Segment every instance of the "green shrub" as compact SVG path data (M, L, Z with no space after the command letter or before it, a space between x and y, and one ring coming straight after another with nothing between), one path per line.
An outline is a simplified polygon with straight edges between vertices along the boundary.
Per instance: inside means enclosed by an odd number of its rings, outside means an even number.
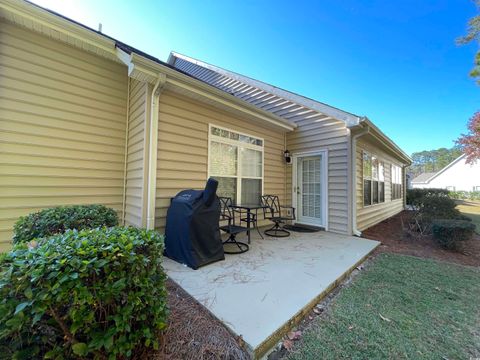
M14 226L13 242L29 241L36 238L40 238L49 236L63 232L68 229L75 229L80 230L90 228L95 228L105 226L109 227L118 225L118 216L114 210L103 205L98 205L84 205L62 206L45 209L20 218Z
M146 346L156 348L161 330L165 327L167 314L166 303L165 273L162 268L163 238L156 232L133 228L113 227L77 231L69 230L62 234L26 243L16 244L13 249L0 264L0 355L10 358L42 358L69 359L74 358L121 359L130 357Z
M423 198L429 196L433 196L446 197L449 195L449 191L445 189L440 189L430 188L422 189L416 188L414 189L409 189L407 190L406 201L407 204L417 206L421 203Z
M454 200L446 196L425 196L422 200L419 207L419 211L422 217L423 221L430 223L435 219L460 219L463 217L457 208Z
M474 224L469 221L461 220L444 219L442 220L434 220L432 224L432 230L434 238L440 246L446 249L453 250L458 249L459 242L464 241L471 239L476 228Z

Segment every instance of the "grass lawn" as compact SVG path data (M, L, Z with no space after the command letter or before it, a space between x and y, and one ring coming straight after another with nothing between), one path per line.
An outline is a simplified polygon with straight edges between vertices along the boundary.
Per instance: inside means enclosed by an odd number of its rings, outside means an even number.
M461 213L471 218L473 223L475 223L477 228L477 233L480 233L480 202L466 201L457 200L458 206L457 204L457 209L459 209Z
M480 307L477 302L480 297L480 270L472 268L402 255L381 254L369 266L338 294L324 316L316 318L305 330L301 339L287 357L291 359L419 359L467 359L480 356Z

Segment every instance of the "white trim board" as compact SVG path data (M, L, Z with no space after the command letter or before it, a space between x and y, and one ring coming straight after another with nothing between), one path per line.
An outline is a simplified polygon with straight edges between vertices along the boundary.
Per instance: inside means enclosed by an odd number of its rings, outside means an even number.
M329 210L328 173L328 164L329 160L328 155L328 149L319 149L319 150L304 152L299 152L292 154L292 161L293 159L292 168L292 206L296 208L297 213L295 223L299 223L316 226L324 227L327 232L329 228ZM322 166L321 170L322 182L322 211L324 224L312 224L298 221L300 209L297 208L298 200L298 195L296 190L297 186L298 176L297 172L298 170L298 159L302 157L313 156L322 155Z

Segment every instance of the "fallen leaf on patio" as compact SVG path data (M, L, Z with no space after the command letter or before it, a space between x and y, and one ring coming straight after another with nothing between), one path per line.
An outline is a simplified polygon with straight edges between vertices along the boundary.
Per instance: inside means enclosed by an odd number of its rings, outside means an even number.
M291 340L298 340L301 336L302 332L300 331L290 331L287 335L288 339Z
M385 321L390 322L392 321L388 318L381 315L383 314L379 314L380 318Z
M287 351L291 351L293 347L293 341L287 339L283 341L283 345L284 347Z

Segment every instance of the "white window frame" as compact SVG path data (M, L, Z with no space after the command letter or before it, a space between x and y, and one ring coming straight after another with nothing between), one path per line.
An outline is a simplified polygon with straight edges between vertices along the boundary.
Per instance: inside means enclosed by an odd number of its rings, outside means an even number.
M265 142L264 138L254 135L245 133L232 129L210 123L208 130L208 149L207 172L207 178L212 177L222 177L237 178L236 187L236 199L238 204L242 203L241 193L242 195L242 179L254 179L261 180L261 196L264 196L264 191L265 179L264 175L265 169ZM237 175L233 176L214 174L210 173L211 149L210 143L213 141L225 144L237 146ZM246 176L242 176L242 171L240 151L240 147L260 151L262 155L261 159L262 163L262 172L261 177ZM239 135L255 138L255 139L263 141L261 146L219 136L212 134L212 128L216 128L235 133Z
M402 166L392 163L391 166L390 170L391 174L390 173L391 194L391 201L394 201L403 199L404 195L404 191L403 176L403 171ZM400 185L400 196L396 198L394 198L394 189L393 191L394 186L392 185ZM400 178L400 182L395 182L397 181L394 177L394 168L397 168L399 172Z
M367 207L380 205L386 202L386 197L385 195L386 189L385 166L386 162L382 158L375 154L371 152L366 150L362 150L362 185L362 199L363 207ZM370 180L370 204L365 204L364 191L364 180ZM371 174L369 178L366 178L364 172L364 163L365 155L369 156L371 164ZM373 183L375 180L378 184L377 193L377 198L378 200L375 204L373 201ZM373 174L373 161L374 157L377 161L378 166L376 179ZM380 182L383 182L383 201L380 201L380 191L379 193L380 185L379 187ZM382 164L383 170L383 179L384 180L380 181L380 164Z

